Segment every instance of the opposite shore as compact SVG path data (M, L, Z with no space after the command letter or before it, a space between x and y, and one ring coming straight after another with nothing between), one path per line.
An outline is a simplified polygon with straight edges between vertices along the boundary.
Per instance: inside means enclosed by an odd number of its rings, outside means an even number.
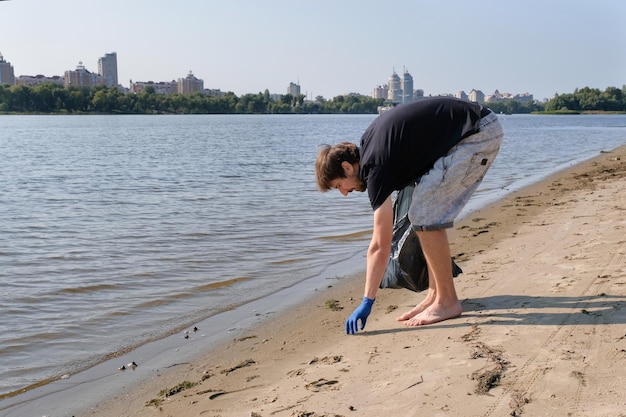
M514 193L462 219L451 232L452 254L465 272L456 279L464 310L460 318L418 328L406 328L394 318L420 301L424 295L402 290L381 290L366 331L355 336L344 335L344 319L359 302L364 282L361 275L343 279L317 291L315 297L291 309L266 319L249 331L214 346L193 362L179 363L173 355L168 366L152 369L149 377L96 405L80 395L80 386L66 392L74 404L84 404L83 416L336 416L424 415L466 416L518 415L618 416L626 407L626 377L621 371L626 363L626 266L626 145L560 172ZM25 406L46 416L46 397ZM16 416L11 408L0 415Z

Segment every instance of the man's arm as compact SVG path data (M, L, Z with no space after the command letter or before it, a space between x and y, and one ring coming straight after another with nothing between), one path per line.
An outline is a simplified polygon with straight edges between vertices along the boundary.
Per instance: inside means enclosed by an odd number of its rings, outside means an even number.
M381 206L374 211L374 223L373 232L367 255L366 280L364 296L370 299L375 299L387 265L391 249L391 245L393 230L393 208L390 195Z
M355 309L346 322L346 334L353 334L357 333L359 329L359 320L361 323L360 330L364 329L367 319L369 315L386 268L391 248L391 243L393 231L393 210L390 196L374 213L374 226L372 238L368 249L367 258L366 281L364 295L361 305Z

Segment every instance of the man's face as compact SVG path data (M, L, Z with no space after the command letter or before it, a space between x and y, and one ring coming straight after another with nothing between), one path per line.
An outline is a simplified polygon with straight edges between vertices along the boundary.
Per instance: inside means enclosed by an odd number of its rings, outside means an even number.
M358 176L358 168L347 163L344 163L344 172L347 176L344 178L336 178L330 182L331 187L338 190L342 195L347 196L350 192L355 191L365 191L365 185Z

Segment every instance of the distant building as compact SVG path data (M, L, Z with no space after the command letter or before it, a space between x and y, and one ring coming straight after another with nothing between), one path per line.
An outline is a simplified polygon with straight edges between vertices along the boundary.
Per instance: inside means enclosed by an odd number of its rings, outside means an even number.
M414 101L413 86L413 78L410 73L405 70L402 77L401 82L401 91L402 89L401 98L401 103L408 103Z
M388 85L380 85L376 87L375 87L372 92L371 97L375 99L387 99L388 93Z
M64 83L65 87L75 86L78 87L89 87L96 86L103 83L101 77L97 74L91 72L86 69L82 62L79 62L75 71L70 71L72 70L65 71L64 78Z
M290 82L290 83L287 90L287 94L289 94L295 97L300 95L301 93L301 89L300 85L292 82Z
M190 94L198 92L203 92L204 88L204 84L203 80L196 78L190 70L186 78L178 80L178 93L183 94Z
M116 52L111 53L106 54L98 60L98 73L100 77L104 80L104 84L108 87L116 87L118 83L117 57Z
M65 81L63 77L59 76L48 77L40 74L35 76L25 75L20 75L16 80L16 85L21 85L33 87L40 84L46 83L50 83L59 85L64 86Z
M387 100L392 102L397 103L401 102L402 96L401 80L394 70L392 74L389 79L388 86L388 91Z
M395 68L388 81L388 85L378 86L372 92L372 98L383 98L392 103L408 103L416 100L416 93L413 88L413 77L409 72L405 70L401 78L395 71Z
M5 61L2 54L0 54L0 85L5 84L11 86L15 85L15 81L14 68L9 62Z
M468 97L470 101L479 103L483 103L485 100L485 96L483 92L479 90L472 89L469 94Z
M134 82L130 79L130 87L129 91L132 93L139 93L143 91L148 87L152 87L155 93L160 94L174 94L178 92L178 82L174 81L168 82L155 82L151 81L145 82L140 81Z
M379 85L372 90L371 97L377 99L384 98L387 104L395 105L408 102L421 100L425 97L423 89L413 89L413 76L405 69L401 78L394 70L389 79L388 84L384 85ZM444 93L435 95L439 97L455 97L459 99L473 102L482 103L509 100L514 100L522 102L534 102L533 94L526 93L513 95L509 93L500 93L497 89L492 95L486 96L481 90L473 89L467 94L462 89L455 94ZM430 97L434 96L429 94Z
M527 92L525 93L521 94L517 94L513 97L513 101L514 100L522 102L533 102L534 100L534 95Z
M510 93L501 93L497 89L492 95L485 97L485 102L490 103L498 102L502 102L508 100L513 100L521 102L531 102L534 100L532 94L527 93L514 95Z
M205 89L204 88L203 93L209 96L212 96L221 97L225 95L226 94L219 89Z
M508 93L501 94L498 90L494 90L496 91L491 95L486 96L485 98L485 102L489 102L493 103L496 102L500 102L511 98L511 95Z

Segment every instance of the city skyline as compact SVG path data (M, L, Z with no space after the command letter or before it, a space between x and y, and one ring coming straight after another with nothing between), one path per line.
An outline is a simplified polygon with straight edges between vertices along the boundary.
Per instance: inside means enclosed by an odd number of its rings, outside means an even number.
M283 0L271 0L261 3L248 0L238 0L227 4L192 0L184 6L190 13L181 13L171 3L160 0L130 3L112 0L105 7L85 5L77 0L21 0L0 3L0 25L8 36L0 44L0 51L14 66L16 75L61 75L81 61L95 73L97 59L106 51L117 51L119 63L119 83L128 88L130 81L166 81L183 78L190 70L203 80L205 88L233 92L237 95L260 92L285 93L290 82L298 82L307 96L330 98L348 93L371 94L372 88L387 81L393 67L405 67L413 74L415 87L424 90L426 95L451 94L476 88L490 94L496 90L514 93L530 92L539 100L587 86L592 88L621 87L626 77L626 54L621 53L626 36L626 28L620 20L626 10L626 3L606 0L595 2L553 0L549 3L533 0L521 4L497 3L481 7L459 0L445 0L434 4L402 0L390 8L370 0L335 2L324 0L311 4L296 4Z
M117 86L123 88L127 92L138 92L146 85L158 86L157 93L168 93L179 92L188 93L202 91L213 94L227 92L220 89L204 89L204 80L196 78L193 71L189 71L185 78L180 77L171 81L161 80L131 80L128 87L117 82L117 52L107 52L98 59L98 72L90 71L84 63L80 60L75 70L67 69L63 76L42 74L14 74L15 85L23 84L28 85L33 85L43 82L64 83L66 87L70 85L82 85L82 78L88 78L87 86L104 85L108 87ZM377 84L369 94L358 93L373 98L381 98L393 102L410 102L416 97L424 97L424 91L418 88L414 90L412 76L405 67L401 78L396 72L394 67L387 84ZM271 94L284 94L301 95L301 87L299 83L289 82L285 92L270 91ZM0 50L0 69L5 70L8 64L13 71L12 62L5 60ZM467 98L467 94L463 89L454 93L448 92L439 95L451 95L461 98ZM472 92L477 91L480 96L490 96L479 89L472 89ZM513 98L513 94L505 93L506 98ZM6 81L0 76L0 84ZM532 98L532 93L524 92L528 95ZM323 97L328 100L334 97ZM499 94L497 88L494 94ZM305 98L316 99L312 96Z

